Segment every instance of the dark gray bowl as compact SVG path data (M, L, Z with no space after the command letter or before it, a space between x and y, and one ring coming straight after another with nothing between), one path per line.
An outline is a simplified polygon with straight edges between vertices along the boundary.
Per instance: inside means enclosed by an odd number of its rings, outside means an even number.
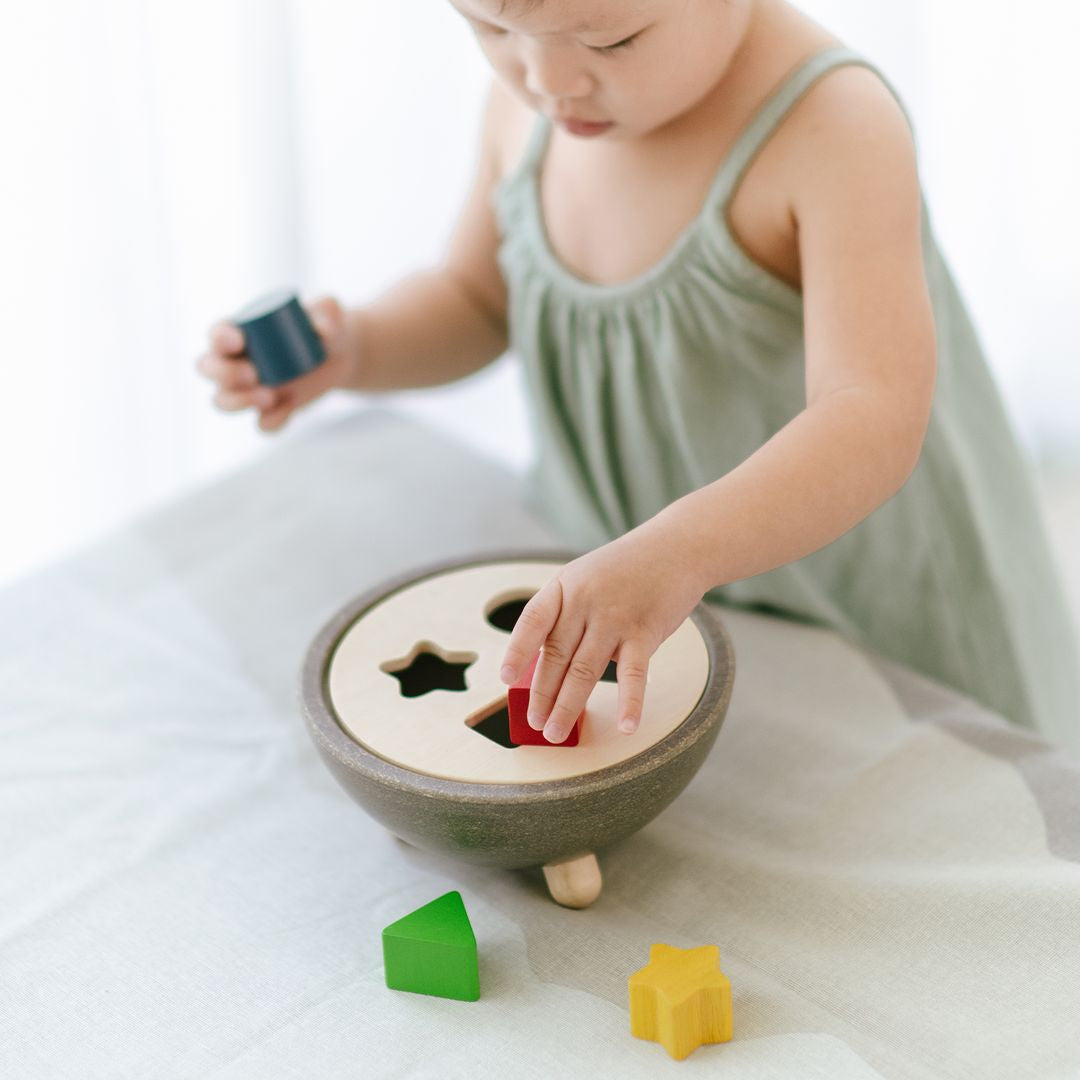
M544 866L603 849L642 828L685 788L713 745L727 709L734 681L734 650L725 629L703 603L691 614L704 639L709 659L709 676L702 696L686 719L665 737L636 756L591 773L553 781L517 784L492 784L456 781L416 772L386 760L357 743L341 726L330 701L326 677L338 642L364 612L394 592L430 576L467 567L506 561L550 561L555 568L577 556L548 551L505 552L429 566L386 582L349 603L328 622L311 644L302 671L301 703L310 733L326 765L352 797L393 834L423 850L449 853L470 862L507 868Z

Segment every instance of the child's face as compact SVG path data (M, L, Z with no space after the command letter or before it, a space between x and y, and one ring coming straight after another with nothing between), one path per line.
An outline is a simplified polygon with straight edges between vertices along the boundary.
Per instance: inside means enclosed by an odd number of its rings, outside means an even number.
M451 0L452 5L468 20L496 73L536 110L554 118L611 124L607 128L588 131L567 127L572 134L630 139L658 130L700 103L726 73L749 25L749 15L755 0L535 0Z

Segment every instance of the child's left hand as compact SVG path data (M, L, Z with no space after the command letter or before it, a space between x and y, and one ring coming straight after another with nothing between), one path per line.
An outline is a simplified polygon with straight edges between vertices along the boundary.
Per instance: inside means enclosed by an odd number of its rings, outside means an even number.
M639 528L567 564L531 598L518 618L504 656L500 678L511 685L543 646L543 651L532 679L528 719L551 743L565 740L611 658L617 661L619 731L630 733L636 730L642 714L648 664L659 645L678 628L701 599L706 588L692 568L679 558L677 546L663 530Z

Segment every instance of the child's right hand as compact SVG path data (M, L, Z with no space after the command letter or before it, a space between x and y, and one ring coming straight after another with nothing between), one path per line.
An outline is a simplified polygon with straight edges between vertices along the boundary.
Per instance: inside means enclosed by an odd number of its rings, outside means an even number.
M304 306L326 350L326 358L316 369L287 383L274 387L259 385L255 368L245 352L244 335L236 325L222 320L209 330L209 349L196 362L197 371L215 383L217 387L213 399L215 406L226 411L237 411L249 408L258 409L258 425L264 432L279 430L295 411L331 389L347 385L356 358L352 355L347 337L345 313L340 303L332 297L324 297Z

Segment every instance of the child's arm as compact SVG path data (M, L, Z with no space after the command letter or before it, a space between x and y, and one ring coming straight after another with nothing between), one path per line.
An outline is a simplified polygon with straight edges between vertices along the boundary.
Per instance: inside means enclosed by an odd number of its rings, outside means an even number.
M450 264L408 276L371 305L346 311L346 325L355 361L342 388L367 392L426 387L450 382L481 369L506 351L508 339L503 316L482 299L470 279Z
M219 385L215 403L229 412L254 406L260 411L259 426L268 431L280 428L294 411L330 389L345 388L361 391L383 391L435 385L452 381L482 368L505 352L508 342L505 286L496 260L498 233L490 198L501 172L502 142L508 115L507 92L494 82L486 104L477 164L471 186L441 265L405 278L377 300L361 308L347 309L328 296L305 305L327 350L327 361L310 373L276 388L258 386L255 370L245 355L243 336L235 326L223 322L210 329L210 349L198 361L198 370Z
M514 676L544 646L530 698L546 736L555 742L573 723L611 656L618 658L619 714L632 730L640 716L649 657L711 587L754 576L806 556L841 536L899 490L916 464L929 418L935 374L935 335L921 252L921 203L913 148L905 120L892 100L868 87L861 102L845 92L819 101L803 154L793 154L791 212L797 227L804 302L807 407L744 462L720 479L681 498L631 532L566 566L523 610L506 651L506 678Z

